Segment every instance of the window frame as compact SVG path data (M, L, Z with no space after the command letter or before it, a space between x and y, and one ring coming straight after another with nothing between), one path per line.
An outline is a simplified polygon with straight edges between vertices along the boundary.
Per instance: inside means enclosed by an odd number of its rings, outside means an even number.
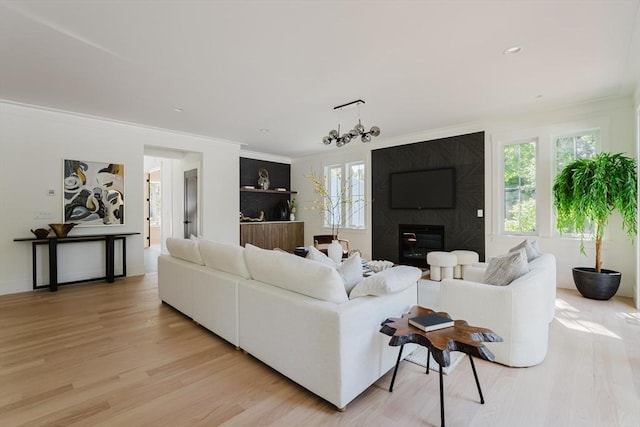
M499 171L499 210L500 214L499 219L499 234L506 236L538 236L540 232L540 216L538 211L539 207L538 176L539 169L540 139L538 136L514 138L503 141L499 145L500 152L499 157L500 164ZM504 179L505 175L505 148L509 146L526 144L534 142L535 148L534 152L536 164L535 171L535 180L534 187L535 195L534 199L535 203L535 231L531 232L505 230L506 214L505 192L506 192Z
M344 177L348 176L351 180L351 173L354 167L361 166L363 171L362 174L362 194L356 195L362 198L361 201L353 202L353 185L346 188L347 194L347 198L351 201L347 209L340 208L339 214L340 220L339 228L342 230L365 230L367 222L366 197L367 188L366 185L366 162L362 160L357 161L328 165L324 167L325 184L329 194L335 197L334 192L336 185L342 187ZM354 225L353 220L354 215L353 211L354 205L359 205L362 204L361 213L362 225ZM330 217L332 213L326 212L323 218L323 227L330 229L332 228ZM330 178L335 170L339 175L339 184L337 184Z

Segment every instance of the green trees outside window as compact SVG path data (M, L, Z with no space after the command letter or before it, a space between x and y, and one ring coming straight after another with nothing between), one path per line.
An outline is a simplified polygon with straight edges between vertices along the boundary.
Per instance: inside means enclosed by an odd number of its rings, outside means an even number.
M503 150L504 172L504 225L504 231L523 234L535 233L536 227L536 140L524 142L505 145Z

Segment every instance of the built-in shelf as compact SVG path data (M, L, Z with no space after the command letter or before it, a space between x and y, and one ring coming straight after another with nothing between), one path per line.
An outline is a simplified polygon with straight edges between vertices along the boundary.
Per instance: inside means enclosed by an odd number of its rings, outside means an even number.
M243 192L265 193L278 194L297 194L297 191L286 191L272 190L254 189L244 188L240 188L240 191Z

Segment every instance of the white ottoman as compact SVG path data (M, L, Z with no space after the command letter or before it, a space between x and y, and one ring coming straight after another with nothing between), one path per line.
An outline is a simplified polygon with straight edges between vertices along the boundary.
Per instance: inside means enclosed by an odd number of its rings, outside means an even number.
M463 250L455 250L451 252L457 257L457 262L454 268L454 278L460 279L465 277L465 270L467 266L471 266L479 261L479 254L473 251Z
M453 272L454 268L457 264L458 260L455 254L447 252L434 251L427 254L427 262L430 266L430 278L434 281L441 281L442 279L453 278Z

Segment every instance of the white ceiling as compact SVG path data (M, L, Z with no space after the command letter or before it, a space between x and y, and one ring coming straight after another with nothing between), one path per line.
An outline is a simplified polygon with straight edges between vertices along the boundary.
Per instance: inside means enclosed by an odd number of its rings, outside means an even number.
M367 101L359 113L366 128L377 124L382 130L381 140L513 112L525 112L601 98L631 94L640 80L640 0L348 1L117 1L84 0L0 1L0 99L142 124L247 144L249 150L293 157L329 150L320 140L341 121L343 129L351 128L357 120L357 110L334 112L333 107L359 98ZM502 55L505 49L518 44L524 51L516 56Z

